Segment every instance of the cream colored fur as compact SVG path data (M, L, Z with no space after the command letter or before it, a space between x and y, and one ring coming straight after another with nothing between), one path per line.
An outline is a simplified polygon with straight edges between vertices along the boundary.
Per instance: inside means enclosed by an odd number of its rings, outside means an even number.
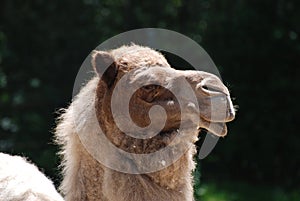
M35 165L31 164L23 158L19 156L11 156L7 154L0 153L0 200L3 201L63 201L63 199L56 190L52 182L42 173L38 169Z

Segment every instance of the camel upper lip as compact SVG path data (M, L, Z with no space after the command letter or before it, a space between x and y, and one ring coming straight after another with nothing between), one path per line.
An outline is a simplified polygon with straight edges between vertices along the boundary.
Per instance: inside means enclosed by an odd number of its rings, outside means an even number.
M226 115L225 117L216 119L210 118L200 114L200 118L205 120L206 121L214 123L227 123L233 121L235 118L235 113L234 113L231 111L226 111Z
M201 118L202 118L207 121L218 123L218 122L222 122L226 123L231 121L234 120L235 116L235 110L232 103L230 96L220 95L212 97L208 97L205 101L205 103L203 106L199 101L200 112L201 110L200 114Z

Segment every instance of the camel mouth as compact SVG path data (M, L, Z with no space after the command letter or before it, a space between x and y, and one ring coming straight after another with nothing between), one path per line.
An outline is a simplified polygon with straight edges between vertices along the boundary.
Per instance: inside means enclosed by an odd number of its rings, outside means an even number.
M209 132L216 136L221 137L226 136L227 132L227 128L226 123L227 123L235 119L235 110L232 103L231 99L229 95L222 93L223 94L218 93L208 97L200 98L195 102L189 99L184 98L180 101L184 104L181 105L179 101L176 97L171 96L171 94L166 95L154 96L150 99L144 98L147 96L137 97L148 107L146 108L151 108L151 106L158 105L165 109L168 116L165 126L162 130L161 135L165 135L167 133L173 133L174 130L179 129L188 130L192 128L201 128L205 129ZM150 89L155 88L151 85L147 87L149 87ZM143 90L149 90L147 88ZM215 89L214 93L217 93Z
M178 118L181 116L176 113L174 116L170 116L168 121L172 121L172 127L166 127L162 130L162 134L172 133L176 130L181 129L185 130L198 127L200 129L205 129L209 132L216 136L221 137L226 136L228 131L226 123L230 122L235 119L235 111L232 109L231 102L230 102L224 106L228 108L218 116L219 112L214 112L210 111L209 115L202 114L201 112L199 116L199 110L195 109L196 106L193 105L187 108L189 109L187 113L185 111L180 114L185 116L181 119ZM168 109L168 111L177 111L179 106L178 102L171 100L160 101L155 103ZM213 117L211 116L213 112ZM225 109L221 109L221 111L223 110Z

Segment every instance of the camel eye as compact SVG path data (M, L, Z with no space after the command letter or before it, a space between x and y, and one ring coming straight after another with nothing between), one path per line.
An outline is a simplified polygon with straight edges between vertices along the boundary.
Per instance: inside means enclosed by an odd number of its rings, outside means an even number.
M152 90L156 89L156 85L145 85L147 86L143 86L142 89L148 92L152 91Z

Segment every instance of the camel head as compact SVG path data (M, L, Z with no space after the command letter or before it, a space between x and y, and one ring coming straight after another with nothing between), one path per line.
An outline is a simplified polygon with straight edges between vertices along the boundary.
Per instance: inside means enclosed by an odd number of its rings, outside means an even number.
M162 135L170 133L181 128L192 128L199 129L203 128L218 136L225 136L227 132L226 123L234 119L235 113L228 89L217 76L206 72L198 71L183 71L172 68L161 54L149 48L133 45L131 46L125 46L108 52L100 51L94 51L92 55L92 64L94 69L101 78L98 84L96 95L96 110L98 121L104 132L120 133L118 127L122 127L122 131L126 133L138 133L139 135L131 137L146 139L154 137L157 134ZM155 129L155 135L145 135Z

